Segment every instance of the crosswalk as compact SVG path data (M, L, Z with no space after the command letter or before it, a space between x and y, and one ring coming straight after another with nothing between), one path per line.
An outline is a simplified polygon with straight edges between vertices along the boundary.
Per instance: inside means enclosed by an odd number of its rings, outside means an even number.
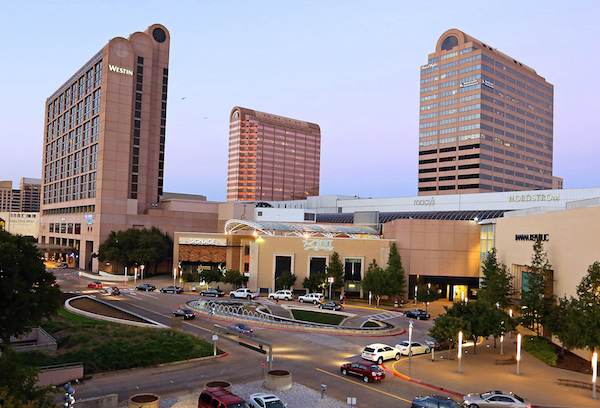
M381 313L365 316L366 319L372 319L380 321L390 320L395 318L402 317L403 317L403 313L401 312L391 311L387 311Z

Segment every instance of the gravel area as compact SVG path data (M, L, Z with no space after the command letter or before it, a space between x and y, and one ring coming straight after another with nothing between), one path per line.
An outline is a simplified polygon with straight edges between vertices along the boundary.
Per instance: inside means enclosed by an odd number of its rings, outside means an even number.
M263 387L263 380L253 382L244 384L232 385L232 392L248 401L251 394L262 392L274 394L280 398L287 406L287 408L343 408L348 406L344 402L330 398L325 395L322 400L320 392L293 382L291 389L282 391L272 391ZM199 391L198 393L175 397L161 399L160 404L160 408L197 408Z

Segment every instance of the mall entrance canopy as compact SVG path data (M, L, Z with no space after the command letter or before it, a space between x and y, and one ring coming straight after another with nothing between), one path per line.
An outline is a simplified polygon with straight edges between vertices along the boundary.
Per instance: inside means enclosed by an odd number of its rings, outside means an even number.
M381 235L375 228L343 225L335 225L304 223L266 222L233 219L226 222L225 227L225 234L235 234L241 231L253 231L254 236L263 235L271 236L280 235L284 236L315 237L320 236L329 238L342 237L369 239L381 239Z

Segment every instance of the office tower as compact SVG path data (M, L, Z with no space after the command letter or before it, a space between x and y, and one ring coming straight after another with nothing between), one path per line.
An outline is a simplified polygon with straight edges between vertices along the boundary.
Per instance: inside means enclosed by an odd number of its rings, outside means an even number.
M553 189L553 86L531 68L455 28L445 32L438 40L435 52L429 55L428 64L421 67L419 139L419 172L418 195L428 195Z
M163 180L167 90L170 35L162 25L154 24L143 32L135 32L126 39L121 37L114 38L78 70L46 100L43 160L43 201L41 209L42 223L40 230L40 242L71 248L80 267L92 270L92 255L111 231L145 224L141 216L157 206L163 193Z
M40 212L41 187L41 179L33 178L22 178L20 182L20 212Z
M227 201L294 200L304 199L309 196L317 196L319 192L320 162L320 127L315 124L239 107L234 107L230 116L229 158L228 168Z

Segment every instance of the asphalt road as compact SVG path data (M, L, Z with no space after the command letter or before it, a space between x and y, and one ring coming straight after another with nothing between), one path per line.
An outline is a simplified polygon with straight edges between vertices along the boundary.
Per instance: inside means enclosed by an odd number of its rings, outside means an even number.
M393 345L408 338L408 334L382 337L326 334L274 328L252 324L256 337L274 344L273 368L290 371L295 382L317 390L321 390L321 384L326 384L328 396L344 401L349 397L356 397L360 406L392 406L408 407L414 396L436 393L431 389L387 374L383 381L365 384L360 378L341 376L340 365L345 362L361 361L360 353L365 344L382 343ZM79 398L117 393L120 401L126 400L132 395L144 392L152 392L164 397L187 394L204 386L207 381L224 380L234 384L261 380L263 373L261 363L267 359L265 355L232 342L220 340L218 346L227 352L227 356L159 367L96 375L90 380L75 387ZM189 301L198 299L198 295L132 291L118 296L107 296L99 294L103 300L157 322L170 325L173 310ZM54 271L63 290L87 290L88 280L82 279L71 269ZM183 330L197 335L211 341L211 318L199 315L196 319L183 322ZM413 340L419 341L427 338L427 331L432 325L431 321L414 321ZM348 306L345 311L362 315L377 314L373 310L357 307ZM408 318L396 317L388 321L407 329ZM147 280L159 288L173 283ZM227 325L232 321L215 319L212 323ZM424 358L413 358L413 364L425 364ZM261 298L260 302L270 304L269 300ZM383 364L389 367L393 364L392 360ZM128 287L133 290L133 284L129 283Z

